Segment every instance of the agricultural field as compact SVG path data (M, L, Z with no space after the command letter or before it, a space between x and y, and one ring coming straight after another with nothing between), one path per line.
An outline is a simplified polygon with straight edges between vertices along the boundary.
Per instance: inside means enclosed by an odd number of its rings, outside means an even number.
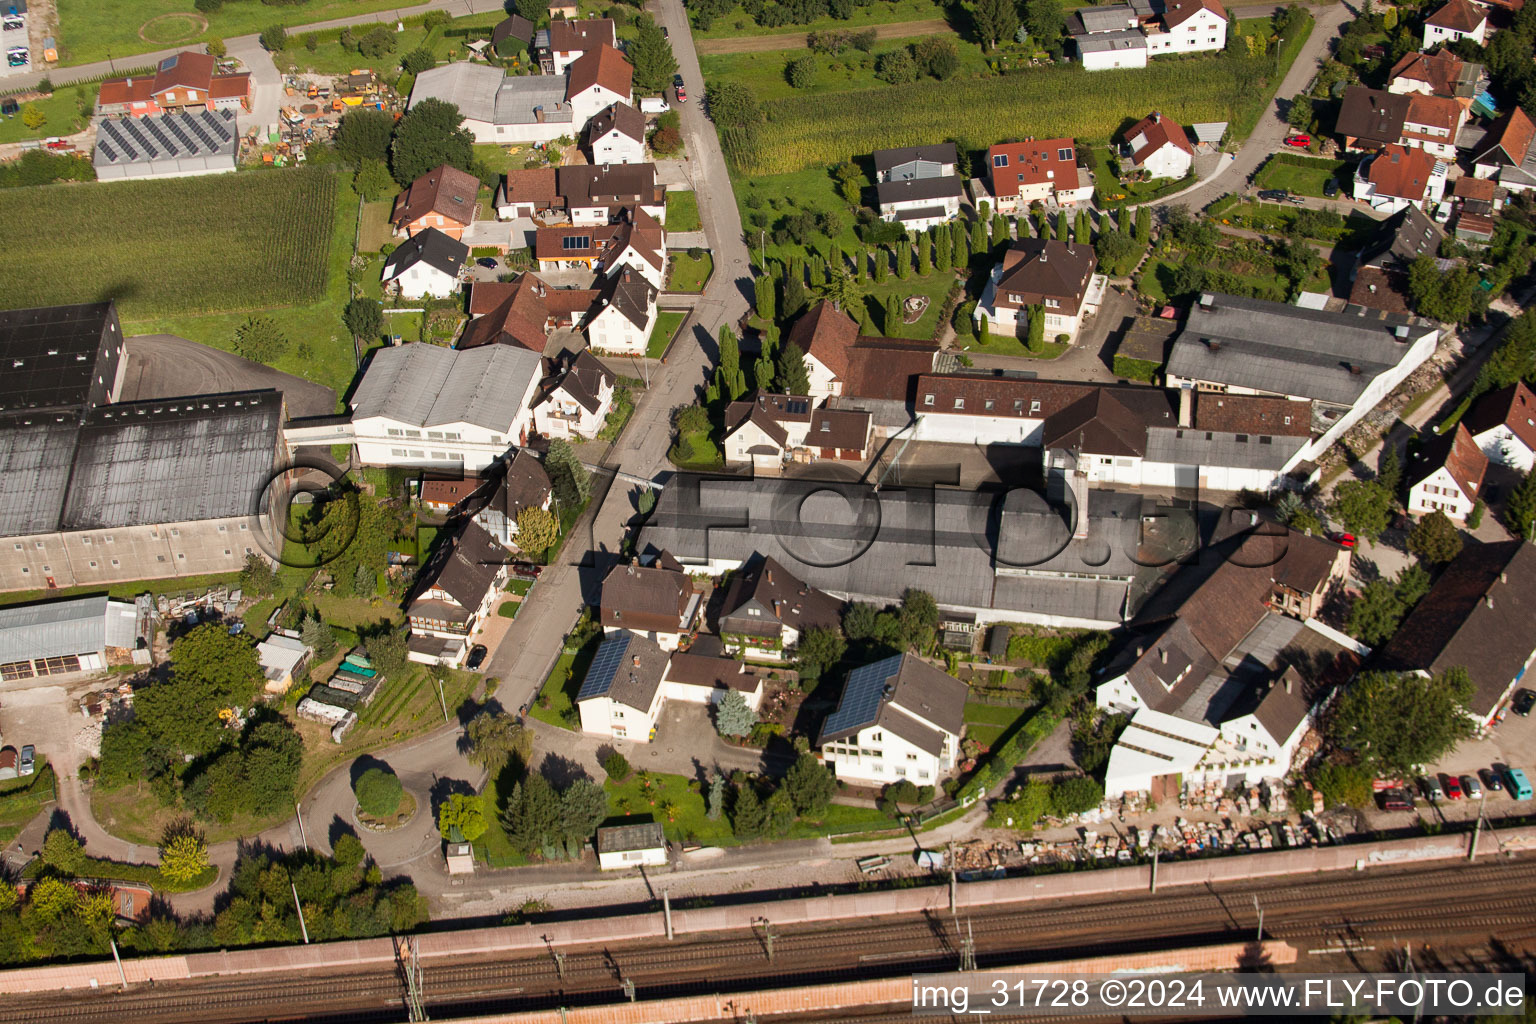
M46 231L12 233L0 256L0 278L5 280L8 301L17 306L41 306L117 298L123 320L157 314L264 308L312 302L325 294L328 271L326 263L336 200L337 176L321 170L285 170L162 180L53 185L4 190L0 195L0 223L46 225Z
M876 149L915 145L953 137L974 150L1000 138L1064 136L1104 144L1146 110L1149 95L1157 97L1159 109L1180 122L1232 121L1235 135L1246 135L1306 35L1299 32L1281 56L1233 57L1222 54L1151 63L1147 68L1086 73L1076 66L1034 69L1002 75L922 81L909 86L856 89L838 93L835 104L824 93L769 100L762 104L767 120L756 145L727 146L726 154L736 174L746 177L783 174L863 156Z
M309 0L301 4L277 5L249 2L231 2L210 13L194 13L188 0L56 0L59 24L57 36L62 64L69 65L106 60L109 55L119 60L131 54L145 53L180 45L193 45L214 37L223 38L258 32L271 25L297 25L315 23L343 16L395 11L400 5L391 0Z

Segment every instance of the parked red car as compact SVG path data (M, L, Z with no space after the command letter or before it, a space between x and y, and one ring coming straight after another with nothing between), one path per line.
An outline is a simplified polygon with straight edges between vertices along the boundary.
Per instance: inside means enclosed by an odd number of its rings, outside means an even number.
M1349 549L1355 548L1357 542L1356 538L1353 534L1347 533L1335 532L1328 535L1330 539L1344 548Z
M1310 135L1302 134L1287 136L1284 140L1285 145L1297 148L1306 148L1311 145L1312 140Z

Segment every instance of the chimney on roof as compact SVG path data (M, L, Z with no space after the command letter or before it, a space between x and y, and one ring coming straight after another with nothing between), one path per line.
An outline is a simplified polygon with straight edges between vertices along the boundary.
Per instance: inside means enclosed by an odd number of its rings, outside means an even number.
M1161 119L1161 115L1159 111L1153 111L1151 117L1154 124L1159 124Z
M1217 339L1205 339L1209 350L1213 353L1219 352L1221 347L1221 342Z
M1284 684L1285 692L1289 694L1293 692L1293 681L1290 675L1286 675L1284 678Z
M641 659L639 655L634 655L632 659L632 663L634 667L640 667Z
M1347 366L1351 375L1360 375L1362 372L1361 365L1352 363Z
M1144 645L1138 644L1135 649L1135 655L1137 659L1141 658L1144 654Z
M1502 572L1501 570L1499 581L1502 585L1503 584L1507 583L1507 572Z
M1166 665L1168 661L1167 649L1165 647L1159 649L1160 661L1162 664Z
M1202 310L1209 311L1214 308L1214 293L1201 293L1199 300L1199 306Z
M770 584L773 582L772 572L771 568L765 570L765 581Z
M1484 601L1487 608L1492 609L1494 605L1493 599L1491 594L1485 594Z

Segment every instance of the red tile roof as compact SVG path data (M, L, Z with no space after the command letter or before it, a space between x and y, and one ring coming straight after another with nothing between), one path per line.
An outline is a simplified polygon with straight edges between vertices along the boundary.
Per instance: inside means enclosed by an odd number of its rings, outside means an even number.
M1469 0L1451 0L1446 5L1433 13L1425 21L1426 25L1464 33L1474 32L1486 19L1486 14Z
M98 96L98 104L105 106L135 102L148 102L152 97L154 80L152 76L140 76L106 80L102 83Z
M1456 132L1461 123L1463 108L1452 98L1414 93L1409 96L1408 110L1405 119L1405 136L1424 138L1424 134L1412 131L1407 125L1423 125L1442 129L1448 135L1429 138L1447 145L1453 144Z
M881 400L909 401L913 382L919 375L933 372L933 360L939 349L933 342L861 336L848 352L848 363L844 381L843 396Z
M154 90L156 94L174 88L209 89L217 66L216 59L205 53L184 51L162 61L155 75Z
M603 44L612 45L616 39L615 22L607 18L590 18L577 20L556 19L551 22L549 28L550 50L561 52L586 51Z
M1536 135L1536 127L1521 107L1515 107L1510 113L1501 118L1489 132L1483 150L1474 158L1477 163L1487 162L1482 158L1495 148L1501 148L1507 156L1507 162L1519 166L1524 160Z
M1139 165L1163 147L1170 143L1193 156L1193 149L1182 126L1159 112L1155 111L1125 132L1125 137L1133 146L1138 136L1142 137L1142 144L1132 152L1132 160Z
M531 203L537 208L560 205L556 179L556 172L554 168L511 170L506 174L503 187L503 192L506 204Z
M1453 193L1455 196L1470 200L1492 202L1495 197L1497 186L1495 180L1475 178L1469 175L1465 175L1457 180Z
M1435 160L1422 150L1393 144L1385 146L1371 162L1366 177L1375 185L1376 194L1416 202L1423 201Z
M1307 437L1311 434L1311 403L1286 399L1201 392L1195 398L1194 429L1260 435Z
M496 307L468 324L458 342L458 349L474 348L492 344L514 344L542 354L547 342L547 328L551 316L545 298L558 292L532 274L524 273L503 292L499 289L490 289L483 285L474 286L471 293L471 313L476 309L478 296L485 287L484 298L486 302L500 294L504 296Z
M1459 423L1450 438L1435 438L1423 451L1420 459L1409 473L1410 486L1417 484L1442 467L1446 469L1462 492L1468 499L1475 499L1478 495L1489 460L1477 445L1465 423Z
M416 179L397 199L391 219L397 228L402 228L430 213L440 214L466 227L475 220L476 200L480 184L477 178L448 164L443 164Z
M846 379L849 364L848 353L859 336L858 325L850 316L823 300L800 317L785 337L785 344L795 343L806 356L813 356L838 379Z
M1536 396L1522 380L1483 396L1461 421L1474 437L1502 425L1508 427L1529 449L1536 450Z
M1052 182L1053 188L1076 189L1077 183L1075 143L1069 137L992 145L988 151L988 165L993 194L1001 198L1019 195L1021 187ZM998 158L1003 158L1006 162L999 167Z
M251 95L252 89L251 75L246 72L214 76L209 85L209 95L215 99L246 97Z
M611 92L625 98L630 97L633 72L633 68L621 53L613 47L604 43L586 52L569 66L568 73L567 97L573 97L595 85L599 85Z
M1207 10L1224 20L1228 20L1228 14L1218 0L1172 0L1166 6L1163 16L1164 23L1169 30L1176 28L1201 10Z
M1401 79L1425 83L1430 86L1433 95L1452 97L1464 62L1453 54L1443 51L1438 53L1411 52L1399 60L1389 73L1389 82Z

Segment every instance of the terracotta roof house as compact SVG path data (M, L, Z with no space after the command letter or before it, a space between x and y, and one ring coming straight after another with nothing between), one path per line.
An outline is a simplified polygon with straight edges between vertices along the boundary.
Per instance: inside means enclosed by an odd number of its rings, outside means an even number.
M1466 519L1478 499L1489 460L1463 422L1448 436L1438 436L1429 441L1408 468L1406 475L1409 485L1408 512L1413 515L1439 511L1458 521Z
M1452 98L1413 93L1408 96L1409 102L1400 141L1403 145L1420 148L1441 159L1454 160L1456 156L1456 140L1467 115L1467 108Z
M1389 72L1388 91L1399 94L1421 93L1455 99L1465 108L1470 106L1486 73L1482 65L1467 62L1448 51L1440 51L1435 53L1413 52L1404 55Z
M1354 199L1369 202L1373 209L1397 212L1411 206L1422 210L1441 200L1446 182L1447 166L1423 150L1390 144L1357 168L1353 188Z
M1092 178L1087 169L1078 167L1075 143L1069 137L994 144L988 151L988 183L995 213L1015 214L1027 208L1035 200L1069 206L1090 200L1093 188Z
M573 358L568 355L541 384L533 405L533 428L542 436L552 438L594 438L611 411L617 376L588 350L584 349Z
M508 573L507 550L477 523L465 519L439 540L438 545L418 574L416 585L405 606L412 636L411 660L447 664L456 667L461 664L470 643L498 597Z
M396 198L391 218L397 235L408 237L433 226L453 239L462 239L464 232L475 220L479 179L445 163L418 178Z
M637 560L614 567L603 580L599 602L600 620L607 630L628 630L646 637L668 651L676 649L683 635L692 630L700 610L700 595L691 579L673 559L663 553L649 566L640 565Z
M1160 18L1145 22L1144 29L1147 35L1147 48L1150 56L1220 50L1225 47L1229 15L1219 0L1167 0Z
M534 37L534 45L545 74L563 74L572 63L585 54L602 46L615 47L617 42L615 21L607 18L591 18L583 19L570 18L552 20L548 29L538 31Z
M757 659L782 661L790 659L792 650L806 631L816 628L836 629L840 626L843 602L802 582L770 556L753 560L729 579L717 627L728 652L740 652Z
M1528 473L1536 462L1536 394L1521 380L1482 396L1461 420L1477 445L1490 461Z
M1527 191L1536 187L1536 152L1531 144L1536 137L1536 127L1522 108L1516 107L1500 119L1489 132L1472 158L1475 176L1479 178L1491 178L1510 191Z
M605 42L571 62L568 70L567 95L578 123L584 123L615 102L629 104L633 98L632 88L633 68L620 51Z
M1423 671L1438 676L1457 666L1467 671L1474 689L1467 709L1480 726L1487 727L1524 677L1536 647L1536 546L1517 540L1470 546L1447 567L1379 654L1380 667L1401 671Z
M843 384L849 368L848 353L859 337L859 325L846 313L830 302L823 299L798 318L785 336L783 343L796 345L805 354L810 380L810 396L817 399L843 393Z
M1041 306L1044 317L1044 339L1074 341L1085 317L1096 312L1107 281L1095 275L1097 262L1093 247L1053 239L1025 238L1010 243L991 275L975 312L978 325L989 320L989 329L1012 336L1028 331L1028 307Z
M250 109L253 90L250 73L216 74L217 60L204 53L184 51L160 61L152 75L109 78L102 82L96 104L96 114L102 116L124 115L140 117L167 111L178 111L201 108L210 110L229 109Z
M550 333L554 328L574 325L594 302L598 293L589 289L555 289L531 273L524 273L512 282L477 282L471 290L470 311L472 318L461 334L456 347L466 349L495 344L516 345L541 354L544 350Z
M1194 150L1182 126L1159 112L1155 111L1131 127L1125 134L1125 149L1133 166L1146 171L1154 178L1164 177L1181 178L1190 173L1193 164Z
M1423 50L1442 44L1448 45L1464 38L1469 38L1481 45L1486 42L1488 27L1487 13L1482 7L1467 0L1451 0L1428 16L1424 23Z

